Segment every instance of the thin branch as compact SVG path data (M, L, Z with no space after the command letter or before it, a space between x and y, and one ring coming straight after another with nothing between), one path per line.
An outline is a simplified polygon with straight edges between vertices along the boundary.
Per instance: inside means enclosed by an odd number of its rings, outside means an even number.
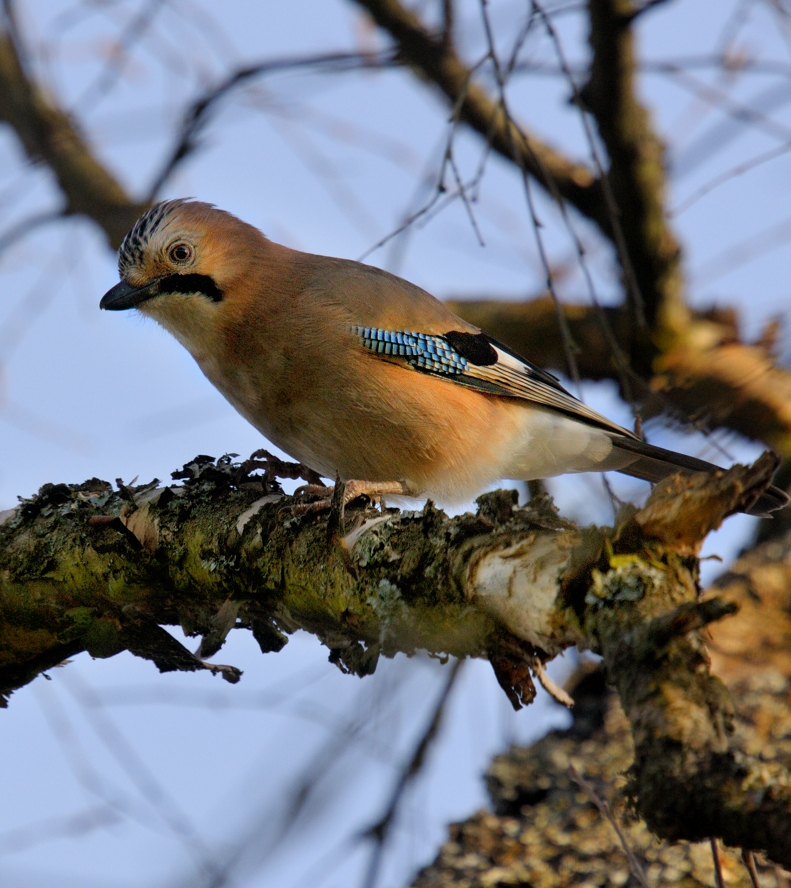
M528 170L529 174L550 192L554 190L607 233L609 229L609 220L601 197L600 184L586 166L572 162L555 149L505 118L497 101L491 98L481 86L471 82L471 71L448 44L428 31L416 15L396 0L354 0L369 12L376 23L390 34L398 47L399 55L422 77L435 84L458 111L456 117L483 136L494 151Z
M781 61L743 58L726 53L712 53L708 54L661 59L636 60L636 70L642 74L659 75L672 75L679 71L694 70L717 70L729 73L750 74L762 76L775 76L791 80L791 65ZM566 73L561 65L533 59L515 62L514 73L554 77L565 77ZM589 69L583 64L571 64L570 69L575 77L583 77Z
M64 219L67 214L62 210L53 210L51 211L43 211L24 219L4 232L0 234L0 254L33 231L40 227Z
M233 72L193 102L185 114L175 145L170 154L148 189L149 199L154 200L181 162L199 147L201 135L219 104L237 89L264 76L287 71L310 70L324 74L390 67L397 64L396 54L389 51L377 54L353 52L336 52L278 59L271 59L241 68Z
M464 661L459 659L455 661L449 672L424 730L415 746L412 754L402 769L392 791L390 799L381 817L364 832L364 836L374 840L374 845L362 888L375 888L376 883L389 833L395 822L399 806L406 790L421 772L428 752L439 730L446 706Z
M545 277L545 285L553 300L569 373L579 392L580 378L577 363L577 354L579 350L572 338L555 289L553 277L542 233L542 225L539 219L531 187L528 167L524 162L513 138L516 129L509 111L505 93L506 73L499 64L486 2L481 0L481 12L491 60L493 65L498 86L500 111L509 124L508 131L513 154L521 171L524 191L538 252ZM558 204L562 207L563 201L551 178L547 178L550 192ZM523 40L530 24L529 20L519 37ZM532 155L531 145L526 142L525 147L527 153ZM517 51L516 47L510 63L515 61ZM540 165L540 158L534 157L534 161ZM518 38L516 46L522 41Z
M697 98L716 109L743 127L749 126L771 137L787 143L791 137L791 129L778 122L759 109L759 103L754 96L751 105L733 99L727 92L703 81L682 70L674 70L668 66L665 72ZM777 95L777 100L786 103L790 100L786 84ZM775 90L771 90L767 95L775 97Z
M581 120L594 166L600 181L611 224L612 237L621 265L628 298L640 324L645 325L642 295L629 252L620 217L620 213L586 110L581 101L581 90L567 60L551 18L536 0L532 0L532 5L541 19L551 39L562 70L571 90L571 94L579 106ZM606 314L601 308L582 244L564 203L558 202L565 225L575 246L578 262L592 305L598 309L598 315L602 329L611 349L612 359L619 372L621 390L624 398L636 413L636 406L632 382L635 371L630 365L627 351L617 340L608 324ZM614 506L615 500L605 479L605 485ZM556 298L556 311L560 314L562 310ZM567 331L561 331L565 340L570 339ZM638 387L644 382L638 374Z
M148 0L126 26L114 43L111 55L97 79L86 88L71 110L76 113L88 106L94 107L112 88L122 73L124 64L128 59L131 50L153 24L156 17L168 0Z
M447 156L446 160L452 171L457 188L457 192L460 196L476 238L480 246L485 246L484 240L478 225L472 206L471 200L468 194L468 189L463 181L451 149Z
M738 164L726 171L712 178L697 189L668 212L671 217L676 217L680 215L704 197L720 186L766 163L786 155L791 149L791 140L779 146L759 154L751 159Z
M743 863L748 873L752 888L761 888L756 866L754 853L752 851L743 849L741 853Z
M0 849L4 854L19 853L37 845L50 843L63 839L72 840L82 838L98 830L103 830L121 823L123 819L120 814L107 804L101 804L87 807L75 814L49 817L35 824L10 829L0 835Z
M685 336L689 312L684 302L680 244L667 224L665 205L666 175L663 146L654 129L649 111L638 98L635 79L636 69L634 38L630 25L631 0L590 0L590 43L593 54L589 80L581 92L581 99L595 119L609 158L607 177L618 217L622 243L619 249L626 278L625 287L634 317L631 347L627 350L633 367L643 376L650 376L653 357L673 340ZM649 330L640 329L643 316ZM628 283L630 271L634 276L634 284Z
M7 33L0 33L0 119L13 127L31 161L37 163L43 160L54 173L64 197L64 215L83 214L94 220L105 232L111 244L116 247L145 207L132 200L120 183L96 157L75 122L54 104L43 88L30 79L24 68L15 40Z
M609 804L597 793L593 787L578 771L572 762L569 762L569 773L573 779L581 788L614 830L627 858L630 870L637 881L644 888L651 888L642 865L629 844L623 831L611 812Z
M716 838L711 838L709 841L712 857L716 888L725 888L725 883L724 881L718 846Z
M132 744L116 726L105 711L96 692L80 678L76 671L69 671L62 676L64 686L81 706L89 722L106 749L129 779L142 797L153 809L169 829L193 855L197 867L206 877L214 877L216 870L210 850L195 828L187 814L162 785L137 752Z

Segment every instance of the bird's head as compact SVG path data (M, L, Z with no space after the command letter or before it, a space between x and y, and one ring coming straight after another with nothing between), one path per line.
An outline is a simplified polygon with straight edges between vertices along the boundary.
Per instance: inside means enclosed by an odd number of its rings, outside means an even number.
M103 296L99 307L109 310L124 310L135 308L158 321L193 351L206 341L220 321L228 293L246 272L245 259L257 251L244 249L252 241L265 241L262 234L237 218L206 203L182 199L159 202L140 217L121 243L118 266L121 281Z

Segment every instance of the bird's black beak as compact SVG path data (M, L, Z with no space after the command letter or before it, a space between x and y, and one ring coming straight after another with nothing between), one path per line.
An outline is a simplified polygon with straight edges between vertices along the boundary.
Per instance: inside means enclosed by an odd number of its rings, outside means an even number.
M159 281L156 280L145 286L136 288L123 281L111 288L102 298L100 302L100 308L108 310L117 311L130 309L155 296L159 295Z

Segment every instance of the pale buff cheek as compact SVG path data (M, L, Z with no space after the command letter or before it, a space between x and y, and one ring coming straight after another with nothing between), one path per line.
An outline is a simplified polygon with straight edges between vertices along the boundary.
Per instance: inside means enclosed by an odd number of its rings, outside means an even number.
M185 294L169 294L165 296L156 297L141 304L137 309L143 314L155 320L178 340L200 364L207 355L217 354L220 329L217 305L201 295Z

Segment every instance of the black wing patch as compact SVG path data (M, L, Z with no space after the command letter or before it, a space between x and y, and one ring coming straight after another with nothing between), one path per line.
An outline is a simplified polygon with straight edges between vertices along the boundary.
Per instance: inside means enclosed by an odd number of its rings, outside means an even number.
M629 438L634 438L633 434L585 405L565 390L554 376L531 364L503 345L482 333L475 334L452 331L443 335L406 331L394 331L352 325L351 330L367 349L384 358L407 364L412 369L446 378L456 383L495 395L523 400L556 410L574 418Z
M482 333L476 334L454 331L446 333L443 337L456 352L470 363L480 366L490 366L498 362L497 353L486 334Z
M566 391L562 386L558 377L528 360L512 349L508 346L493 337L485 336L492 346L514 359L528 368L531 374L551 386L565 392Z

